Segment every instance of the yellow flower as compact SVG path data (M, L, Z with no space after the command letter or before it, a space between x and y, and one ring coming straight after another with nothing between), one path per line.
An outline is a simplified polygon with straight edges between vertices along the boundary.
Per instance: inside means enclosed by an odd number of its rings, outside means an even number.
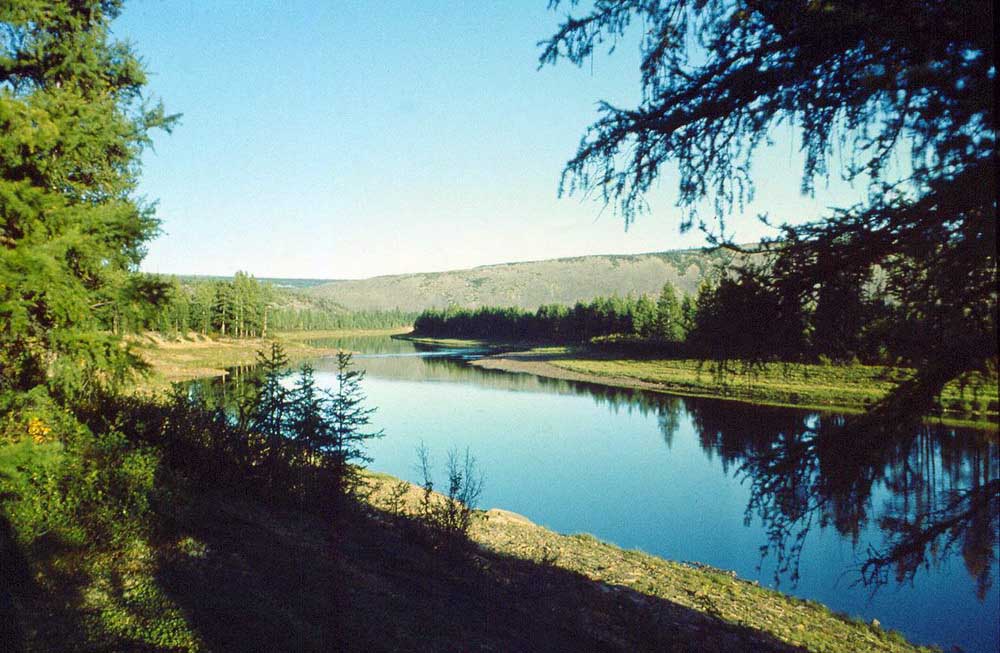
M40 418L32 417L28 422L27 430L30 437L37 443L41 443L45 441L47 435L51 432L51 428L47 425Z

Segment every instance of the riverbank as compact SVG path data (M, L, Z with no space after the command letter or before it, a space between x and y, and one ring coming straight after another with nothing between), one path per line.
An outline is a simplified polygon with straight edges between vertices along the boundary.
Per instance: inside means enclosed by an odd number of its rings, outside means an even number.
M289 505L279 505L231 492L204 492L182 497L150 537L139 536L124 546L97 540L71 547L49 546L41 559L18 551L8 533L0 529L0 557L6 574L19 580L0 590L0 618L13 616L12 650L28 652L58 650L164 650L181 651L268 650L425 651L484 650L523 651L697 651L930 653L905 641L901 634L835 614L818 603L795 599L715 569L665 561L637 551L626 551L584 535L558 535L502 509L477 512L467 542L442 548L409 513L415 513L423 491L408 483L399 508L399 480L381 474L366 474L373 488L368 507L331 525L329 518Z
M585 534L562 535L540 526L520 515L497 508L478 512L468 537L479 548L473 564L503 584L530 594L516 593L508 599L519 609L528 611L540 593L546 612L566 615L579 631L575 634L609 646L613 650L695 650L774 651L795 650L818 651L907 651L928 650L908 644L901 634L836 613L816 602L801 600L738 578L734 573L708 567L669 561L638 551L625 550ZM400 482L389 475L369 473L374 491L369 500L376 509L386 507ZM417 512L422 492L419 487L403 483L409 488L403 500L411 514Z
M498 648L533 648L541 643L585 649L640 650L676 646L681 650L714 650L905 651L922 650L908 644L901 635L834 613L816 602L802 601L737 578L730 572L667 561L641 552L624 550L586 535L559 535L510 512L495 509L481 512L470 533L477 555L457 566L439 552L423 550L387 515L390 492L400 481L385 475L370 473L375 489L369 503L381 516L341 542L347 554L340 561L361 603L403 625L385 640L404 648L437 636L438 646L421 650L450 650L486 626L476 605L505 604L505 616L492 624L490 640ZM309 559L323 549L307 517L242 503L226 507L220 519L216 506L207 506L213 524L234 521L258 537L275 538L273 544L242 544L234 550L227 548L244 536L195 522L174 549L210 551L217 557L212 577L227 577L253 568L251 580L228 579L237 587L256 593L264 604L297 606L307 601L297 592L316 589L287 587L286 579L266 577L284 564L263 552L298 541L296 555L324 569L330 561ZM150 348L151 364L164 366L157 356L178 351L192 357L183 372L195 374L205 361L229 360L242 349L254 354L252 343L215 342ZM308 632L307 641L325 637L326 627L292 611L297 628ZM422 608L424 622L418 625L410 612L427 602L426 589L450 608ZM371 616L352 612L358 636L373 624ZM223 597L234 611L247 592L235 588ZM190 578L191 592L209 591L208 579ZM407 484L410 509L419 498L419 489ZM214 623L201 632L224 634L227 624ZM257 556L232 568L226 558ZM312 356L322 351L299 347L297 352ZM311 333L291 344L321 337ZM455 611L454 605L467 603L473 607ZM165 557L181 555L171 548Z
M531 374L543 377L688 396L706 397L770 405L858 413L885 398L895 384L910 377L912 371L908 369L865 365L829 365L794 363L772 363L750 367L734 361L724 368L712 361L633 355L597 347L546 345L449 339L403 337L431 347L496 347L501 352L470 362L475 366L485 369ZM950 425L997 429L997 381L995 377L981 382L976 393L970 386L962 390L957 383L948 384L942 396L940 417Z
M313 344L324 339L366 336L392 336L408 333L408 328L377 330L347 330L276 332L272 339L256 338L237 339L209 337L194 333L171 339L150 332L129 339L136 352L150 365L150 374L143 380L142 387L153 391L167 388L172 383L217 376L224 376L228 368L255 364L257 352L269 348L272 341L280 342L291 362L312 358L335 355L339 349Z

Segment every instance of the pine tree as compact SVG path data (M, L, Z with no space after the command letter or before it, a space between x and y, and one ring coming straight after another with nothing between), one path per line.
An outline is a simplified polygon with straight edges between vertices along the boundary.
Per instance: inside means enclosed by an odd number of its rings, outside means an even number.
M327 399L316 385L314 367L304 363L300 369L298 378L290 396L288 423L291 437L311 462L319 460L324 446L329 442L330 426L326 419Z
M694 329L697 312L697 305L695 299L690 295L685 293L681 302L681 315L683 339L686 343Z
M158 293L124 293L143 255L144 245L158 229L151 207L134 197L141 153L153 128L169 128L173 121L158 104L149 104L142 94L147 78L140 61L127 44L111 40L109 22L118 14L120 2L104 0L10 0L0 4L0 158L0 395L41 386L68 400L124 381L138 360L127 352L119 336L123 303L130 301L144 302Z
M652 337L656 334L658 313L657 306L649 296L642 294L636 303L634 319L634 329L636 334L644 338L648 338Z
M679 302L673 285L668 282L663 286L657 302L657 319L655 331L658 338L668 342L678 342L683 340L684 334L682 326L682 319L681 306Z
M263 445L265 469L267 474L266 481L274 485L280 482L278 476L286 446L286 435L288 431L288 392L282 383L289 374L287 369L288 359L280 343L273 342L269 352L259 351L257 355L261 376L249 410L249 428L252 435L260 439Z
M382 437L383 432L369 430L375 409L365 406L366 397L361 386L365 371L353 369L352 356L349 352L339 351L337 358L336 387L328 392L328 401L325 417L330 430L319 439L319 447L322 452L337 494L341 496L349 496L357 493L361 480L357 468L372 461L366 452L364 445L367 440Z

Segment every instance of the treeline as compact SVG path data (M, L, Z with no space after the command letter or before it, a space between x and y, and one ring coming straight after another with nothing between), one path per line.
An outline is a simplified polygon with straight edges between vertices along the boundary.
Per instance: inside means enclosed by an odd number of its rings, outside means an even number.
M176 277L152 277L134 284L133 301L117 303L108 311L105 327L116 333L152 331L171 336L190 332L234 338L266 337L270 331L279 330L287 331L359 328L389 328L411 324L416 314L397 311L350 311L328 300L313 298L260 281L246 272L237 272L231 280L208 279L182 281ZM149 294L156 294L155 301L144 301Z
M264 336L271 327L271 308L275 295L274 289L245 272L237 272L231 280L208 280L183 283L175 277L160 280L164 287L163 296L154 306L148 306L145 312L125 316L115 327L117 331L151 330L170 335L193 332L239 338Z
M305 331L347 329L380 329L411 325L417 314L396 309L380 311L373 310L351 311L306 307L277 306L271 309L270 323L273 329L285 331Z
M582 341L604 336L625 335L667 342L680 342L686 339L692 327L695 316L695 300L687 294L680 295L668 282L655 300L647 295L620 297L598 297L588 303L579 302L571 307L555 304L542 306L533 312L517 308L486 307L471 309L452 307L443 310L429 309L420 314L414 322L415 334L436 337L458 337L465 338L551 340L563 342Z
M420 314L414 322L415 334L424 336L518 340L551 340L563 342L582 341L604 336L625 335L667 342L681 342L686 338L692 327L695 314L695 301L687 294L679 295L672 285L667 282L656 299L644 294L638 297L598 297L588 303L579 302L571 307L555 304L542 306L533 312L517 308L486 307L471 309L452 307L443 310L429 309Z
M748 271L702 284L696 297L678 293L668 282L658 296L601 297L574 306L546 305L533 312L515 308L484 307L476 309L453 308L423 311L413 323L416 336L566 342L587 342L596 338L641 346L669 355L685 355L716 359L781 360L822 360L891 364L919 362L928 347L936 346L923 334L934 332L924 324L934 318L907 312L887 298L879 285L871 280L842 280L827 285L812 297L805 295L781 296L760 272Z

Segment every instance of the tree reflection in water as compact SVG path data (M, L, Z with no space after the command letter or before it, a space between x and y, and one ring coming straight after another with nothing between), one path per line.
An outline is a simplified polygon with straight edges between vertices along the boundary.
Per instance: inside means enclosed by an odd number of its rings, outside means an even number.
M761 519L767 533L767 542L761 546L762 561L771 555L776 559L775 582L787 576L793 584L798 581L802 547L812 527L833 527L857 547L862 533L874 525L882 537L879 545L867 544L859 557L857 581L875 589L893 579L900 583L912 581L918 571L939 564L959 550L981 601L993 585L997 558L1000 487L998 476L998 449L995 434L928 424L908 428L904 433L857 418L737 404L720 411L716 403L690 400L685 402L706 454L720 456L725 470L732 470L750 485L750 497L745 520Z
M704 399L674 397L604 386L479 370L446 358L404 359L368 359L372 376L474 383L506 390L585 395L612 411L655 416L667 447L672 447L676 434L690 421L706 456L720 459L724 473L737 475L750 488L745 523L759 519L767 536L760 548L760 563L775 561L774 581L797 583L803 546L813 528L833 528L854 545L857 558L857 582L875 589L892 581L911 582L921 569L929 569L960 553L981 601L993 586L997 563L1000 484L996 433L926 424L892 429L840 415ZM208 404L238 420L239 407L254 385L253 368L232 369L227 383L192 383L187 391L201 394ZM878 543L861 542L862 535L875 532Z

